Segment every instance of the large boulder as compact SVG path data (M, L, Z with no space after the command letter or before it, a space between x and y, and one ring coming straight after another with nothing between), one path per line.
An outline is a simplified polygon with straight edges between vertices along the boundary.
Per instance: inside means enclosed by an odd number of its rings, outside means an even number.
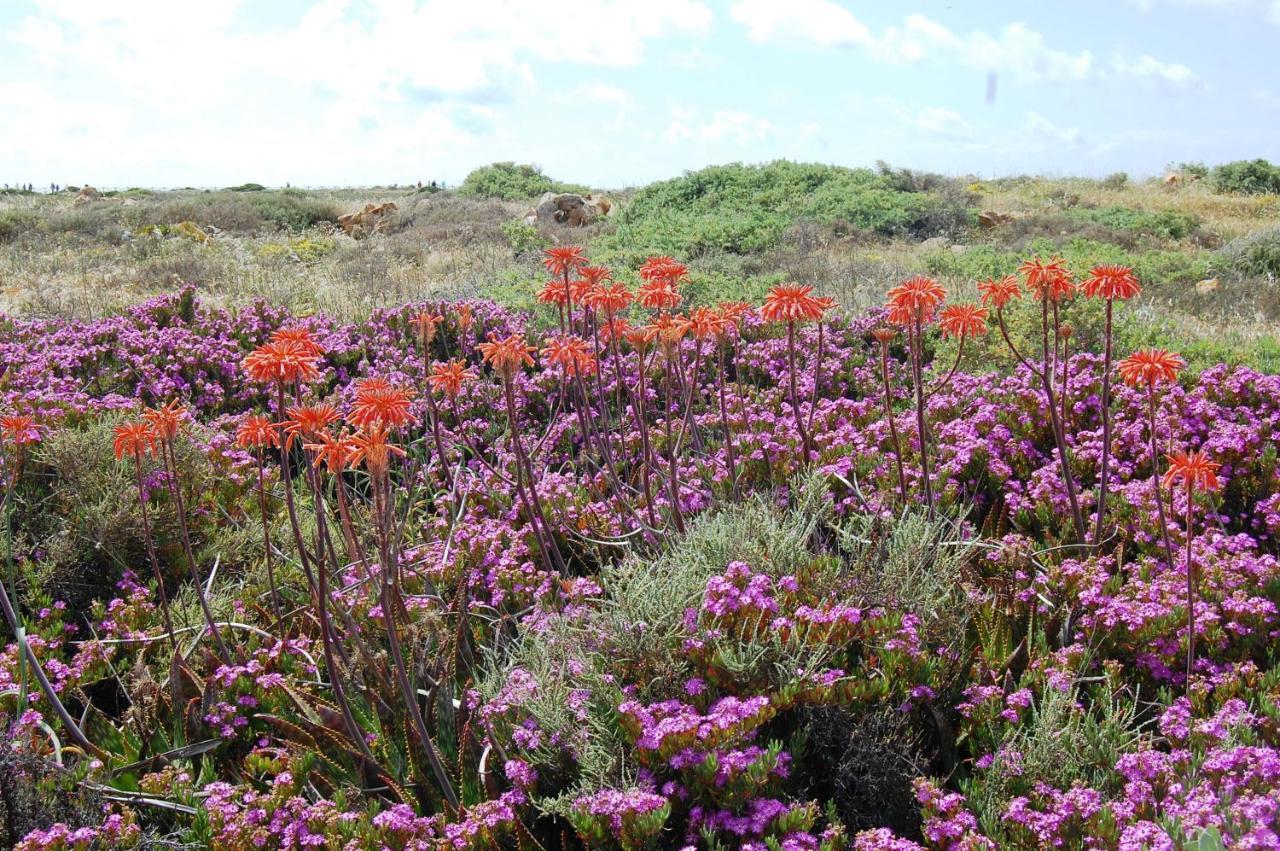
M73 207L80 207L102 199L101 192L90 186L85 186L74 196L73 203Z
M574 227L584 227L609 214L612 208L610 200L604 196L588 195L584 196L574 193L558 193L548 192L543 194L535 208L526 214L525 219L528 224L548 223Z
M344 233L355 239L360 239L375 233L386 225L391 213L395 212L398 208L394 201L376 205L369 202L361 211L339 217L338 224Z

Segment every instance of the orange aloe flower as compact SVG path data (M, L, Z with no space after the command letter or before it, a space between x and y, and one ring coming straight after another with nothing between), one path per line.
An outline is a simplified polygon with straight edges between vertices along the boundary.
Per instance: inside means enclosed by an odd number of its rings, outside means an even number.
M632 328L631 323L625 317L615 316L600 325L599 330L601 341L605 344L609 344L616 340L624 340L627 334Z
M244 358L242 365L245 371L253 380L265 383L277 382L285 384L314 381L319 378L318 356L303 344L293 340L271 341L260 346Z
M1098 265L1091 270L1091 276L1080 286L1086 297L1099 297L1109 300L1127 300L1140 294L1141 287L1137 278L1130 267L1119 265Z
M809 285L789 284L779 284L770 289L759 312L763 319L770 322L784 321L792 322L820 320L828 309L833 305L832 300L812 296L813 287Z
M325 348L312 338L312 333L309 329L298 327L293 328L279 328L270 335L270 341L274 343L293 343L299 346L311 356L318 358L325 354Z
M250 415L243 420L237 428L236 435L236 445L243 449L261 449L269 447L278 447L279 443L277 427L268 416L261 415Z
M689 329L695 339L706 340L716 338L725 332L726 324L723 315L719 310L712 308L700 307L691 311L688 319Z
M384 382L370 382L371 386L361 386L357 391L356 398L347 416L347 422L358 428L366 428L377 425L390 429L395 429L413 424L416 420L411 411L411 395L405 390L391 386Z
M351 450L346 460L350 466L364 466L374 476L385 474L388 469L392 455L406 455L402 449L388 442L388 435L385 428L377 427L362 430L349 439Z
M156 442L155 432L145 420L121 424L115 427L115 438L113 444L113 450L117 460L122 460L127 456L134 459L140 459L156 452Z
M537 348L529 345L521 335L514 333L505 338L499 338L492 333L488 342L480 343L477 347L482 355L483 360L508 379L524 366L534 366L534 361L530 354Z
M577 336L565 335L565 336L549 338L541 352L544 359L549 363L557 366L567 374L593 375L598 365L585 340Z
M624 284L611 281L608 286L602 285L595 289L589 296L588 306L604 310L607 316L625 309L635 297Z
M972 304L959 304L949 306L942 311L939 318L939 327L944 336L968 337L985 335L987 331L986 319L988 314L987 310Z
M1018 278L1014 275L1009 275L998 279L994 278L978 283L977 288L981 296L981 303L985 306L994 306L997 310L1001 309L1013 300L1022 298L1022 291Z
M671 257L665 256L650 256L637 271L644 282L661 282L672 288L677 288L688 274L687 266Z
M1170 455L1165 455L1170 467L1161 479L1165 487L1171 487L1179 481L1185 482L1188 490L1213 491L1219 489L1220 483L1217 477L1217 472L1221 465L1210 460L1204 450L1197 450L1189 453L1179 450Z
M676 289L668 280L661 278L653 278L645 281L639 289L637 300L644 308L658 310L668 310L673 309L679 305L681 297Z
M1076 285L1062 258L1054 256L1047 264L1037 256L1022 263L1018 271L1025 276L1027 287L1036 294L1038 299L1050 301L1059 301L1074 294L1076 290Z
M355 439L347 432L334 436L327 432L321 432L316 437L316 443L304 443L304 449L313 453L313 466L317 468L323 466L331 473L339 473L349 465L356 448Z
M581 247L569 245L550 248L544 251L544 265L548 272L554 276L562 276L568 272L572 272L587 264L587 259Z
M722 320L726 329L731 327L736 331L740 331L745 319L752 311L751 305L745 302L722 302L717 307L721 314Z
M39 442L41 438L41 428L32 417L21 415L0 416L0 433L3 437L4 441L18 446L22 446Z
M434 391L439 392L450 398L455 398L459 393L464 382L476 377L474 373L468 370L465 360L452 360L446 363L434 363L428 381Z
M328 426L339 418L336 408L328 402L314 405L289 407L286 411L287 419L278 425L283 426L286 436L285 449L291 448L295 438L316 439L326 430Z
M887 326L880 326L872 330L872 337L883 346L888 346L898 335L898 331L894 328Z
M408 322L413 325L418 334L419 339L423 341L424 345L429 345L433 340L439 325L445 319L442 315L431 313L428 309L419 310Z
M889 307L909 311L913 321L918 318L922 322L931 322L935 310L944 301L946 294L945 290L936 280L923 276L915 276L906 280L888 292Z
M460 331L464 333L469 330L473 323L473 307L469 304L459 304L456 309L457 311L457 323Z
M187 415L187 409L176 401L173 400L160 408L146 408L142 414L143 418L151 427L157 440L164 441L172 441L182 429Z
M665 347L675 346L688 332L690 328L687 318L680 314L672 314L664 313L659 315L650 323L643 328L645 337L648 342L656 340Z
M1176 380L1178 372L1186 366L1185 362L1179 355L1160 349L1146 349L1135 352L1117 364L1122 379L1128 384L1135 387L1143 385L1153 387L1159 382L1172 382Z
M538 292L536 298L541 303L565 306L568 296L564 287L563 282L555 280L548 280Z

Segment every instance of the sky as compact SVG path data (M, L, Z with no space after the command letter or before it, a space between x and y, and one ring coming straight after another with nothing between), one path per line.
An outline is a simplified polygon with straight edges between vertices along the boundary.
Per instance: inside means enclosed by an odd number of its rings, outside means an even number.
M950 174L1159 175L1169 163L1263 157L1280 161L1280 0L1076 0L1072 2L756 0L0 0L0 183L173 187L239 184L324 186L458 182L474 167L498 160L534 163L555 178L607 188L637 185L715 163L791 159L867 167L877 161Z

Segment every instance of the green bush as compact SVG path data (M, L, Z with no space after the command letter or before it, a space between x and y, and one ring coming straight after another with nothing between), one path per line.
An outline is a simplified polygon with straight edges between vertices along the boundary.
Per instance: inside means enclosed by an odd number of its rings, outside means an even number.
M457 192L461 195L482 198L496 198L504 200L523 200L536 197L547 191L566 192L586 192L586 187L558 182L543 174L538 166L507 161L480 167L467 174Z
M1261 277L1280 278L1280 226L1272 226L1247 235L1234 240L1217 253L1224 269L1242 277Z
M14 240L24 233L35 229L39 223L39 217L31 211L14 209L0 211L0 243Z
M1210 177L1211 184L1216 192L1235 194L1280 194L1280 166L1273 165L1269 161L1260 158L1251 161L1243 160L1222 164L1213 168Z
M250 199L249 207L268 223L280 229L296 231L311 227L320 221L332 221L337 219L341 214L337 207L330 203L310 197L278 192Z
M237 186L229 187L224 191L239 192L254 192L265 191L266 187L257 183L249 182Z
M501 223L502 232L512 249L513 253L517 257L539 251L547 246L548 242L541 234L536 227L522 219L512 219Z
M954 232L970 225L972 213L963 198L934 190L932 183L915 176L914 182L897 172L880 172L826 165L777 161L762 165L734 164L710 167L641 188L618 215L616 230L604 241L637 257L654 253L670 253L687 259L716 250L740 255L761 252L777 247L788 228L798 221L809 220L886 237L925 237ZM902 188L919 184L932 187L927 191Z
M1181 240L1192 234L1200 224L1199 218L1192 214L1169 210L1154 212L1138 210L1121 206L1111 206L1100 208L1070 208L1064 214L1070 221L1081 224L1095 224L1171 240Z

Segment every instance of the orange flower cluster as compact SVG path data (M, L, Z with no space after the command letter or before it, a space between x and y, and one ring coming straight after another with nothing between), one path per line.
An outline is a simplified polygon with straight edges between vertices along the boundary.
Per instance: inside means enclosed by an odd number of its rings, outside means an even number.
M433 340L439 326L444 320L443 315L433 313L429 310L424 309L418 311L409 321L417 333L419 339L425 347L430 344Z
M278 426L268 417L264 415L250 415L243 420L237 428L236 435L236 445L243 449L260 449L279 447Z
M39 442L41 438L41 428L32 417L21 415L0 416L0 435L5 443L9 443L19 447Z
M176 401L173 400L160 408L146 408L142 415L144 420L151 428L156 439L160 441L172 441L180 432L187 418L187 409Z
M714 308L700 307L692 310L688 317L689 330L695 339L702 340L716 339L726 331L726 321L722 312Z
M464 382L476 377L474 373L468 370L464 360L452 360L446 363L435 363L432 367L432 374L427 378L433 390L451 398L456 398L460 392Z
M588 307L603 310L608 317L626 308L634 299L634 295L621 283L611 281L608 286L600 285L587 294L585 301Z
M924 276L916 276L905 280L888 292L888 322L899 325L906 325L919 321L922 325L932 321L936 310L945 299L946 293L942 286L935 280Z
M985 335L988 331L986 321L988 314L987 310L972 304L959 304L949 306L943 309L939 317L939 328L944 336L964 338Z
M641 306L653 310L672 310L680 304L681 297L674 285L664 278L657 277L646 280L641 286L636 299Z
M536 295L538 302L545 304L552 304L563 306L567 303L568 295L562 281L552 279L546 282Z
M549 338L541 353L548 363L559 367L566 375L593 375L597 367L597 362L589 348L586 340L572 335Z
M312 348L299 341L286 339L278 341L274 340L260 346L244 358L242 365L247 375L254 380L264 383L279 383L283 385L293 385L316 380L319 376L318 356Z
M1119 265L1102 265L1092 268L1090 277L1080 286L1086 297L1094 298L1098 297L1108 300L1127 300L1140 294L1141 287L1136 276L1130 267Z
M1018 270L1026 279L1027 288L1043 301L1058 302L1075 294L1076 286L1070 272L1066 269L1065 262L1061 257L1053 257L1046 263L1037 256L1022 263Z
M544 251L544 266L549 273L554 276L563 276L587 264L587 259L581 247L569 245L550 248Z
M286 420L279 424L285 432L285 449L291 449L295 439L311 440L316 438L326 430L328 426L340 418L334 405L326 403L313 405L288 407L286 411Z
M1179 371L1185 367L1185 362L1179 355L1160 349L1138 350L1119 363L1118 368L1122 379L1128 384L1135 387L1142 386L1153 387L1160 382L1172 382L1176 380Z
M388 429L398 429L412 424L417 421L411 411L412 396L406 391L393 386L384 379L364 379L356 383L356 397L346 420L355 427L363 429L379 426Z
M678 288L688 273L687 266L671 257L665 256L651 256L638 268L638 273L643 281L647 283L655 281L662 282L673 288Z
M136 460L155 454L157 448L155 432L147 421L136 421L115 426L114 434L113 449L116 460L122 460L127 456Z
M1216 491L1220 485L1217 473L1222 464L1211 461L1203 450L1197 450L1190 453L1178 451L1166 456L1170 468L1161 479L1165 487L1171 487L1179 481L1184 482L1188 490Z
M834 300L830 298L812 296L813 287L809 285L789 284L779 284L770 289L760 310L763 319L770 322L796 322L821 320L826 312L834 306Z
M305 328L281 328L273 332L270 337L270 341L276 343L290 343L295 344L312 356L318 358L323 356L325 352L324 347L315 341L310 330Z
M1018 278L1014 275L1009 275L998 279L993 278L978 283L977 289L981 295L981 303L985 306L993 306L999 311L1012 301L1021 298L1022 292Z
M483 360L508 379L525 366L531 366L535 363L530 354L535 351L536 347L528 345L523 336L514 333L505 338L499 338L492 334L487 342L481 343L477 347L481 353Z

